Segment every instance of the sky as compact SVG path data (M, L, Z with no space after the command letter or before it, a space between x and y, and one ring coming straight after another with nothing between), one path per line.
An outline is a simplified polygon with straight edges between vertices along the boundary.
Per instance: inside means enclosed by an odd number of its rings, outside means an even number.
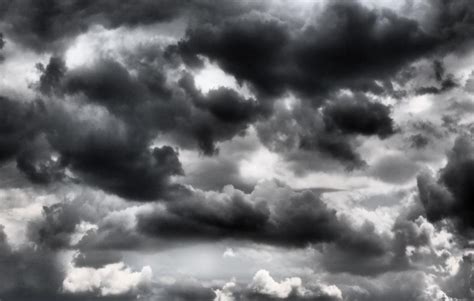
M0 0L0 301L136 300L153 301L263 301L290 300L389 301L474 300L474 2L470 0L299 0L238 1L187 0Z

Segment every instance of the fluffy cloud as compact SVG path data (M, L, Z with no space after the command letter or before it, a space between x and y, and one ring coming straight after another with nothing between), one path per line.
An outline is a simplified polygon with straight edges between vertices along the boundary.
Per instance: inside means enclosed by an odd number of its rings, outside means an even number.
M216 289L214 292L216 296L213 301L253 300L338 300L342 300L342 294L338 287L334 285L323 285L325 284L312 285L310 289L304 286L301 278L297 277L293 277L287 278L279 282L273 279L269 272L265 270L259 270L254 275L251 281L248 285L239 284L234 282L228 282L220 289Z
M146 266L139 272L133 272L121 262L118 263L109 264L97 269L86 267L79 267L71 266L66 273L66 276L63 282L63 289L67 292L75 293L96 292L103 296L112 295L119 295L132 293L141 288L144 289L151 283L152 271L150 267Z
M0 208L0 271L0 298L7 300L309 300L472 300L472 241L474 233L471 182L474 158L472 114L474 6L472 1L328 1L308 2L194 1L64 1L0 0Z

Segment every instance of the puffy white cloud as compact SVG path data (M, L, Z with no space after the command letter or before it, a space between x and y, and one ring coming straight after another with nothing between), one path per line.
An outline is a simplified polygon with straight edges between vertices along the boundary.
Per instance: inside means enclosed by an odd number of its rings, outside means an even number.
M141 271L137 272L134 272L122 262L109 264L97 269L89 267L76 267L71 265L68 270L66 277L63 282L63 289L67 292L75 293L98 292L100 296L115 295L121 295L137 291L143 288L147 288L151 282L152 274L152 269L148 266L143 267Z
M254 292L272 297L284 299L293 294L300 297L310 296L321 297L326 297L338 299L342 299L342 294L338 287L334 285L330 285L328 286L321 284L314 289L309 289L303 286L302 279L298 277L290 277L278 282L273 279L267 270L259 270L254 276L252 281L249 286Z
M236 286L235 282L232 281L225 284L222 289L218 289L214 290L214 293L216 294L216 298L215 296L214 301L234 301L235 299L233 295L232 291Z

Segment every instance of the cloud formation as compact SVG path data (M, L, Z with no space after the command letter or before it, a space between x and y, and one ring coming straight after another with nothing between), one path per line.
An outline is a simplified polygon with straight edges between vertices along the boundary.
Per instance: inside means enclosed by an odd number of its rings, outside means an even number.
M448 1L288 1L149 1L62 1L0 0L0 204L0 300L215 300L220 301L275 300L472 300L474 231L471 180L474 175L473 68L474 5L470 0Z

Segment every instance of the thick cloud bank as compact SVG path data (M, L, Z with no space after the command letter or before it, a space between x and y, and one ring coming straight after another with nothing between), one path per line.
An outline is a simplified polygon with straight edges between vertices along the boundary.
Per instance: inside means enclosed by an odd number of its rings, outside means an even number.
M474 2L469 0L343 1L256 1L160 0L118 1L0 0L0 300L213 300L217 301L280 300L474 300L474 121L474 55Z

